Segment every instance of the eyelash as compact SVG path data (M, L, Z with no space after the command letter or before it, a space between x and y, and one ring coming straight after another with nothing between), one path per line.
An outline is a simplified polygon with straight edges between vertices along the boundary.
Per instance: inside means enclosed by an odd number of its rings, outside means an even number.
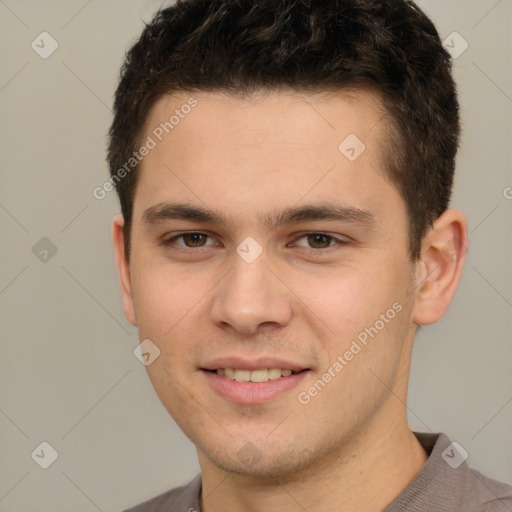
M319 235L328 238L331 245L324 248L315 248L303 246L299 246L305 251L317 254L320 252L324 252L337 246L343 246L348 244L348 241L336 237L328 233L322 232L308 232L302 234L295 239L294 242L312 236ZM197 231L190 231L186 232L182 232L164 240L162 244L166 247L171 246L175 241L187 235L193 235L195 234L205 236L208 238L213 239L214 238L207 233ZM189 247L185 245L180 245L178 250L185 250L185 251L197 249L197 250L204 249L211 246L211 245L195 247Z

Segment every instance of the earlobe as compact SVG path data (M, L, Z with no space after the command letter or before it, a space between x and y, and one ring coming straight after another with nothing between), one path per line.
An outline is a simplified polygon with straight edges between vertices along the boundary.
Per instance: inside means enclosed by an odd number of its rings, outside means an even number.
M420 262L418 263L413 320L417 325L425 325L437 322L446 312L452 300L458 285L464 265L468 242L466 217L458 210L448 210L439 217L424 238Z
M115 254L116 265L120 282L125 315L128 321L135 326L137 325L132 291L130 263L126 257L124 241L124 219L122 215L119 215L114 218L112 228L112 238Z

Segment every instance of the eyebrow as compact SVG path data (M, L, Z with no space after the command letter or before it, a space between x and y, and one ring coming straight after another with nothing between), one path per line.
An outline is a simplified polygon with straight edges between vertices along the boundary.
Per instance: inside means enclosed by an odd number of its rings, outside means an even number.
M293 224L310 221L335 221L372 227L376 224L376 219L372 211L327 202L329 203L312 204L296 207L292 207L281 210L259 215L259 220L269 229L273 229L282 225ZM228 225L227 219L218 211L199 206L182 203L161 203L148 208L144 211L142 217L143 222L147 224L156 224L168 220L176 220L191 221L206 224Z

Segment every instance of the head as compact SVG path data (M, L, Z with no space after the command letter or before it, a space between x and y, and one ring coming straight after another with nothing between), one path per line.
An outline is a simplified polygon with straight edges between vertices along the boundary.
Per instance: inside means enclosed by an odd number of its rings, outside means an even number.
M346 0L318 3L301 0L260 1L187 0L159 12L127 55L115 99L109 149L110 172L120 198L122 215L114 221L114 241L127 317L161 352L147 368L152 382L165 407L197 446L203 460L239 473L293 472L354 439L406 414L399 396L405 399L412 344L417 325L433 323L443 315L453 297L462 268L461 250L466 244L465 221L461 213L448 210L460 128L457 97L449 58L431 21L409 0ZM251 399L227 396L211 370L251 366L262 369L278 364L298 372L284 390L256 392ZM259 463L246 465L240 452L257 449ZM288 412L293 419L276 429Z

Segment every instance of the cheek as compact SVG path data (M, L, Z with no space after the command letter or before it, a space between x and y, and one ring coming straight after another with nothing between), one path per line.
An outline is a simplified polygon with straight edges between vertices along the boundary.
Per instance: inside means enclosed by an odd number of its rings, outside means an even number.
M336 348L342 348L367 327L373 326L380 319L380 315L389 310L387 317L395 318L396 309L400 309L395 303L402 303L407 285L402 274L397 272L393 273L388 269L373 269L369 267L364 269L351 268L323 275L297 277L293 288L303 305L301 315L305 315L321 329ZM391 322L386 322L386 330ZM380 321L377 327L382 327Z
M202 330L197 318L206 316L204 297L211 287L204 283L204 276L194 273L178 272L167 263L140 261L141 265L133 264L138 277L133 290L140 339L150 339L160 350L159 357L146 368L151 383L164 406L180 425L184 420L181 412L189 409L190 396L187 390L192 389L194 345L202 338Z
M138 277L133 287L133 294L140 336L164 340L172 336L175 329L191 312L196 311L203 305L202 300L211 286L207 286L209 281L202 273L194 271L178 271L166 262L150 261L142 261L134 263L134 272Z
M366 421L386 398L399 377L410 308L407 298L407 284L402 276L378 273L374 275L366 273L336 283L325 281L322 292L315 295L308 306L318 314L322 322L317 322L324 334L319 337L325 357L315 381L300 390L312 399L305 409L315 418L327 413L329 420L340 427L340 431ZM322 326L327 324L329 331ZM318 381L329 382L324 385Z

